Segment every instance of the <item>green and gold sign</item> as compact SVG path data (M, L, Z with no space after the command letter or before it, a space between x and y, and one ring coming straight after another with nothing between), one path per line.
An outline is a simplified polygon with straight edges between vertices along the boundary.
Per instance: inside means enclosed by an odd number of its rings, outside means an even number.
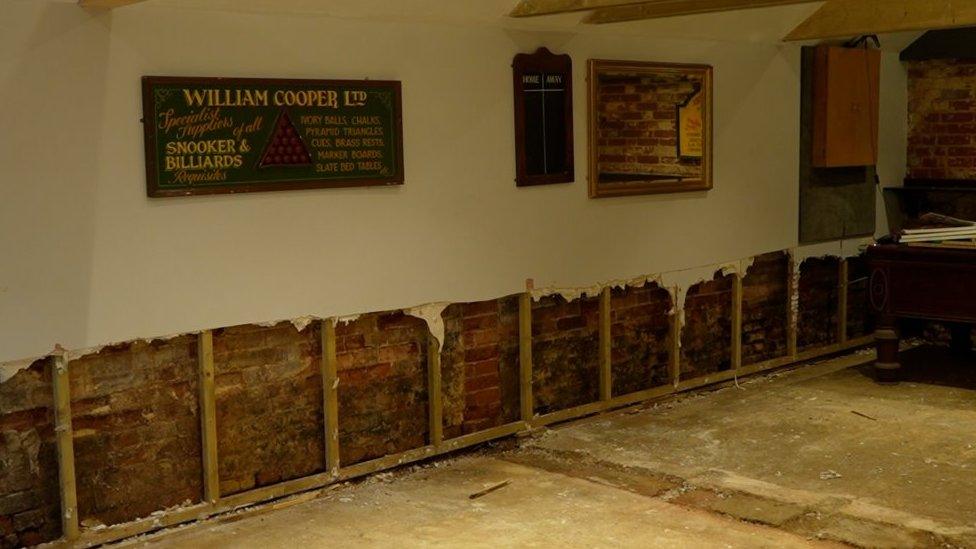
M147 190L150 197L376 185L403 184L402 126L400 81L294 80L163 77L142 77L147 171Z

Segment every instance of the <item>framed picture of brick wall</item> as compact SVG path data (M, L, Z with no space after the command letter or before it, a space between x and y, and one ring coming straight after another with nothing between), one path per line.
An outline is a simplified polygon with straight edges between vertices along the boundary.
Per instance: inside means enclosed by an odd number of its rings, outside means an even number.
M591 198L662 193L706 191L712 188L712 67L706 65L600 60L588 60L589 170L589 194Z

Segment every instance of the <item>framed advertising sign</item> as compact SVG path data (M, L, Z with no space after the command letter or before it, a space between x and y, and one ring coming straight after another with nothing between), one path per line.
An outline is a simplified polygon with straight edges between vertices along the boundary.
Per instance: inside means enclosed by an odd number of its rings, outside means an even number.
M145 76L142 82L148 196L155 197L378 185L398 185L404 182L402 136L401 85L396 81L301 80Z
M569 182L574 180L572 99L572 62L569 55L555 55L545 48L539 48L534 54L516 54L513 63L515 110L516 157L516 186L527 186Z

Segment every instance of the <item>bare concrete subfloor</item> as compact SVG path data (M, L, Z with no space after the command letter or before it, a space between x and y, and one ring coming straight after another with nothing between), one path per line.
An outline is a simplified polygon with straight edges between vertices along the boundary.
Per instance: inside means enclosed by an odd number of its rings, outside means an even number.
M870 366L848 366L857 360L849 356L773 375L746 380L720 390L565 425L521 441L518 448L487 451L383 475L363 483L324 490L316 499L214 520L126 543L162 547L526 547L825 547L847 545L867 547L976 547L976 361L950 359L942 349L918 349L904 353L906 381L896 386L879 386L870 379ZM506 481L505 486L474 500L471 494Z

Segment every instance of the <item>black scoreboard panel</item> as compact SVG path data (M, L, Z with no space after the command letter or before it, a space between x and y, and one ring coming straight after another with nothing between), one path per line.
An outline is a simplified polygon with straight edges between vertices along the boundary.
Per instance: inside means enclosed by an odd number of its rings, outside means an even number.
M515 75L517 182L519 186L566 182L573 181L572 90L572 77L571 60L567 55L557 56L542 48L534 54L519 54L513 64Z
M526 153L526 174L531 175L546 175L564 173L567 169L567 157L565 143L565 133L566 129L564 107L566 100L565 78L563 74L534 73L523 75L522 79L525 98L524 122L525 126L524 144Z

